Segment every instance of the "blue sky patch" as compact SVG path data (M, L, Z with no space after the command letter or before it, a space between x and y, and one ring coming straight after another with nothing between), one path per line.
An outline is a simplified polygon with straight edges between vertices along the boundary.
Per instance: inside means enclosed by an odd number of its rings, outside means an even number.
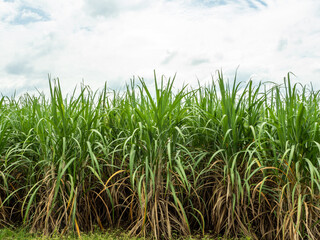
M212 7L221 6L234 3L236 4L240 2L236 0L196 0L197 3L203 5L207 7ZM247 0L243 3L245 4L247 3L248 8L257 9L262 6L267 7L267 3L265 1L261 0Z
M17 15L11 23L15 25L24 25L35 22L43 21L47 21L50 19L48 14L46 14L43 10L26 6L24 6L19 9L19 13Z
M200 1L202 5L204 5L208 7L212 7L225 5L228 4L229 1L225 0L204 0Z
M267 7L268 5L264 2L266 1L258 0L246 0L247 3L249 7L254 9L258 9L262 6L263 7Z
M266 2L261 0L257 0L255 1L261 4L266 7L268 6Z

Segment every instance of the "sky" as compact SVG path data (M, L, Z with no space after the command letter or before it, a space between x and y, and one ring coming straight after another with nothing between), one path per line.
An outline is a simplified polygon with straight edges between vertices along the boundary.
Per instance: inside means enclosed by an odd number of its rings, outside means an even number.
M0 94L11 95L15 92L48 91L48 77L59 78L64 91L70 92L83 81L94 90L104 87L105 81L110 89L120 89L134 77L142 77L150 84L153 80L154 69L158 76L173 77L176 73L176 85L203 83L208 83L221 69L226 77L232 79L236 71L239 81L272 81L280 84L289 71L295 73L293 80L304 84L312 83L315 89L320 89L320 0L154 0L29 0L0 0Z

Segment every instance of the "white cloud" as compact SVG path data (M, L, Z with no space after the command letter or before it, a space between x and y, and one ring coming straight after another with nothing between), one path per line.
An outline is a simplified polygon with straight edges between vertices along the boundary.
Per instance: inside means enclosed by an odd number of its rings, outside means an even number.
M134 0L130 1L120 0L106 0L102 1L90 0L50 1L34 0L31 5L29 1L0 2L0 35L3 36L0 42L0 49L2 56L0 60L0 77L1 81L0 92L12 89L34 86L40 88L47 86L47 74L51 73L52 77L59 77L65 90L70 92L82 79L94 89L102 86L106 80L111 87L122 86L134 75L152 78L154 68L158 74L164 74L168 77L177 73L177 83L196 83L197 78L201 81L208 81L217 69L222 69L231 78L239 65L239 77L244 79L254 75L256 79L269 80L281 82L287 72L292 71L298 76L297 80L304 83L312 82L318 89L317 81L320 77L320 45L320 18L319 14L320 4L317 0L281 0L265 1L265 5L259 0L225 1L219 5L210 4L210 1L190 0ZM30 24L14 25L10 24L23 7L38 9L47 14L47 18L44 22L41 15L36 17L36 12L23 13L38 20Z

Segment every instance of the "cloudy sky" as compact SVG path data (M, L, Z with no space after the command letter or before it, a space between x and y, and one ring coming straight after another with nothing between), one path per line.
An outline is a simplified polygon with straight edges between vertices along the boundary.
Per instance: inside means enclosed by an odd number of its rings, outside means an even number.
M198 81L207 82L220 69L231 78L239 65L238 76L243 81L250 79L267 81L282 82L284 76L290 71L296 75L295 81L312 84L320 90L320 0L160 0L28 0L0 0L0 93L10 96L14 91L21 92L48 89L48 73L53 78L59 77L65 91L71 91L75 86L83 81L94 89L101 88L106 80L109 87L114 89L121 87L135 75L151 80L155 69L158 75L172 76L177 73L177 84L186 83L193 84Z

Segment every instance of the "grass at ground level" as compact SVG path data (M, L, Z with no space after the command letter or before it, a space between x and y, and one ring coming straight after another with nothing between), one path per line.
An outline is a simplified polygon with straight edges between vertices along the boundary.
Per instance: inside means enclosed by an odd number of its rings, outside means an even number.
M11 229L5 228L0 230L0 239L3 240L18 239L25 240L23 239L30 240L42 240L47 239L54 240L63 239L61 240L74 239L79 239L76 233L71 233L62 237L60 235L56 234L49 238L48 236L43 235L40 233L34 234L36 233L30 233L25 229ZM81 240L90 240L92 239L97 240L110 240L114 239L121 240L135 240L150 239L152 238L135 237L131 236L123 230L119 229L111 230L104 232L98 231L90 233L85 233L81 234ZM248 237L238 238L224 238L222 237L214 238L210 236L203 236L196 235L185 238L178 238L176 239L185 240L237 240L235 239L242 240L249 240L252 239Z

